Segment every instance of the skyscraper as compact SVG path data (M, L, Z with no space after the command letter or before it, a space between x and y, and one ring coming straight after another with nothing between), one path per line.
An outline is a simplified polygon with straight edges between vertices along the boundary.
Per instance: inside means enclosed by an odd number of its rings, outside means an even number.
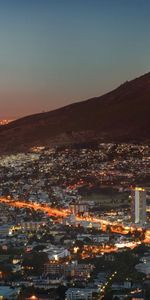
M146 193L145 189L137 187L133 189L132 188L131 195L132 199L131 202L131 215L132 223L136 224L140 224L141 226L145 224L146 222Z

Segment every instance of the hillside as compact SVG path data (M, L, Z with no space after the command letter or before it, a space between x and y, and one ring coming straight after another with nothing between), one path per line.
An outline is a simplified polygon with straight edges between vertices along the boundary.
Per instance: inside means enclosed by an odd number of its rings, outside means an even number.
M1 152L23 151L33 146L39 145L54 145L69 144L95 140L104 141L112 141L121 142L135 141L137 142L150 141L150 72L144 75L131 81L125 83L116 89L102 96L75 103L56 110L44 113L28 116L10 123L7 125L0 128L0 136Z

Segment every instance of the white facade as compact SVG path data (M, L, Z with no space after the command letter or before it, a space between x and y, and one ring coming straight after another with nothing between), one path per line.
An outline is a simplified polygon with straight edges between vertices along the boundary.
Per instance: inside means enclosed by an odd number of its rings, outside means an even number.
M69 300L92 300L92 294L94 291L95 290L84 288L85 289L77 288L69 288L66 293L66 299Z
M70 251L69 253L68 249L55 247L56 246L52 246L47 249L42 250L48 254L49 261L50 260L56 260L56 261L62 258L68 257L70 255Z
M143 225L146 223L146 193L145 189L141 188L134 188L136 189L132 190L132 205L131 209L132 221L134 224L138 224Z

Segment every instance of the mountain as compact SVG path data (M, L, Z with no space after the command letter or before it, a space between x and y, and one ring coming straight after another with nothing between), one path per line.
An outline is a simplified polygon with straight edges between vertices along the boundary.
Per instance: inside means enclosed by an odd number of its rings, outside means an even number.
M0 128L0 149L1 153L4 152L23 151L28 149L33 146L50 145L50 146L93 141L112 142L110 141L121 142L150 142L150 72L129 82L127 81L116 89L102 96L75 103L53 111L38 114L25 117L12 122Z

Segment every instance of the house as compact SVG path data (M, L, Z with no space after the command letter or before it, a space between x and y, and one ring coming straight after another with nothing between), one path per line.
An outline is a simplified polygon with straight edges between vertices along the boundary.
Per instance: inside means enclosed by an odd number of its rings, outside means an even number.
M13 300L17 299L20 292L20 288L15 288L8 286L0 286L0 299L2 300L4 299Z
M69 300L92 300L92 296L94 292L96 292L98 291L94 289L84 288L69 288L66 292L66 299Z

